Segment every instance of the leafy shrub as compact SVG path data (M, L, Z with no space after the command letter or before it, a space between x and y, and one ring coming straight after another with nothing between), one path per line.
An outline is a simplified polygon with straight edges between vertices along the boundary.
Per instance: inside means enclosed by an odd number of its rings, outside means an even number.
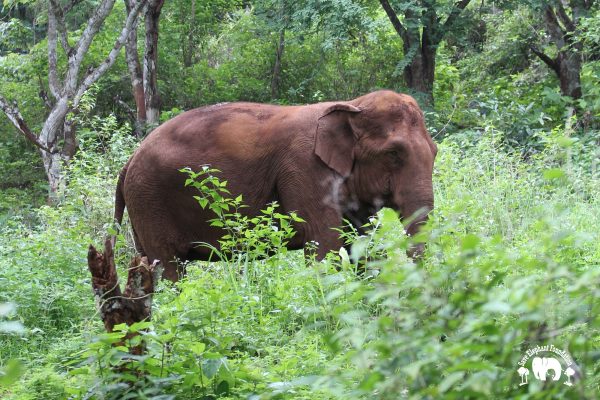
M153 323L145 322L128 327L121 324L114 332L101 335L81 353L82 363L70 374L87 375L100 375L100 384L93 391L104 398L122 398L141 392L148 398L197 398L248 392L249 388L263 382L240 364L248 352L254 354L263 347L256 343L256 336L247 337L239 332L248 327L247 322L254 322L259 326L302 318L297 309L289 308L288 295L281 288L290 286L282 272L290 268L283 266L286 242L294 235L290 223L303 221L294 213L284 215L276 212L277 203L267 206L258 217L247 217L239 211L245 207L241 196L230 198L224 181L220 181L215 175L218 171L205 166L198 173L188 169L181 170L189 176L185 185L197 188L200 193L196 197L200 207L212 210L215 215L212 224L223 228L226 233L220 241L221 250L213 249L221 258L233 261L205 270L190 271L194 279L187 279L179 284L180 295L165 293L157 299L161 306ZM143 341L148 353L140 357L127 354L128 347L139 345ZM128 333L139 332L144 329L151 329L140 336L125 340ZM238 313L233 319L227 315L234 309ZM113 346L124 340L127 346ZM278 309L285 303L288 309ZM75 392L86 388L71 388ZM294 330L291 324L284 329ZM218 323L225 320L229 323L222 325ZM258 269L254 261L263 267ZM274 257L265 259L271 253Z
M471 148L464 148L449 139L442 144L436 166L436 212L430 226L428 255L423 263L413 264L396 251L406 246L406 239L392 234L398 229L395 217L386 212L380 216L379 229L372 232L368 241L390 256L371 265L381 272L370 280L358 282L346 276L335 280L325 290L339 328L326 332L325 339L334 353L343 356L314 385L341 398L512 398L521 396L535 398L594 398L598 385L598 352L589 346L600 339L600 323L598 303L600 277L597 262L600 249L596 225L600 220L597 181L590 179L596 172L571 168L558 175L554 159L564 161L565 151L576 143L558 133L546 137L547 146L533 168L523 163L517 154L506 154L499 145L499 137L484 137ZM529 347L551 344L569 351L582 372L575 389L562 384L532 382L525 388L519 386L518 362ZM581 180L592 184L591 188L580 187Z
M52 345L54 339L63 337L67 332L78 332L93 314L92 303L80 301L89 297L89 276L85 266L87 246L105 236L110 224L113 206L113 196L117 172L127 158L134 146L127 129L117 126L113 117L81 121L81 148L70 165L68 173L69 184L60 203L56 207L43 206L33 210L35 225L19 217L11 217L0 229L0 302L11 302L18 305L16 315L26 328L24 338L0 336L0 358L4 360L19 357L29 357L33 354L42 354ZM90 130L112 133L104 136L92 134Z

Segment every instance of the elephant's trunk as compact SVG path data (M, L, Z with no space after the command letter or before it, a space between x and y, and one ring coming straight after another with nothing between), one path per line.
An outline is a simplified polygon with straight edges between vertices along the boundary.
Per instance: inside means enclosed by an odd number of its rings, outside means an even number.
M433 209L433 197L424 200L411 202L403 207L401 209L401 217L405 224L405 230L408 236L413 236L418 233L423 225L427 222L429 215ZM407 250L407 255L414 259L418 259L423 255L425 248L424 243L413 243Z

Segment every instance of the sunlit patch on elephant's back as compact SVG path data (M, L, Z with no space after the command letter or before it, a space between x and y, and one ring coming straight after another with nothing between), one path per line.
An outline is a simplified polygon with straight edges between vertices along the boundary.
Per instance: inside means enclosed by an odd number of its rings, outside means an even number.
M242 105L229 107L220 119L219 127L212 132L212 138L216 143L217 147L222 151L224 156L232 159L248 161L259 160L266 156L271 150L273 143L269 136L270 131L269 126L274 118L274 112L268 108L254 105Z

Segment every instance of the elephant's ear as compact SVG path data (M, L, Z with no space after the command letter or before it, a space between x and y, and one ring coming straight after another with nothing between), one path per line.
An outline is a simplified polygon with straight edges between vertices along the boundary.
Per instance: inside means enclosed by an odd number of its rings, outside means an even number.
M344 177L347 177L351 172L354 160L354 147L356 139L349 120L350 114L361 112L360 108L344 103L331 105L318 120L315 142L315 153L324 163Z

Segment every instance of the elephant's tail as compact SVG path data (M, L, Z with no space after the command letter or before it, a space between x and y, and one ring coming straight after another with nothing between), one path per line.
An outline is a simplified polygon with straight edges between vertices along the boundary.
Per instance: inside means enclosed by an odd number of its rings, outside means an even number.
M111 236L111 241L114 249L114 247L116 240L116 236L121 225L123 218L125 207L126 207L123 193L123 189L125 177L127 173L129 162L127 162L120 172L119 175L115 195L114 220L117 226L117 232Z

